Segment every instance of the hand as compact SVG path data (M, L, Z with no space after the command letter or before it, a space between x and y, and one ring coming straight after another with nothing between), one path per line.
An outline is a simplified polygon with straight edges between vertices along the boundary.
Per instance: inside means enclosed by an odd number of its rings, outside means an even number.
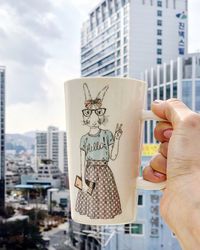
M154 182L159 182L167 179L166 186L161 200L160 209L161 215L165 221L176 235L184 250L199 249L200 243L200 158L200 115L192 111L185 105L182 102L175 99L171 99L166 101L157 101L152 104L152 110L155 114L163 119L168 120L165 122L159 122L156 127L154 133L156 139L161 142L159 152L150 162L149 166L145 168L143 173L144 179Z
M123 132L122 129L122 124L119 124L117 123L114 135L114 139L117 140L119 140Z
M87 184L86 183L84 177L82 180L82 190L83 192L87 192L88 188Z

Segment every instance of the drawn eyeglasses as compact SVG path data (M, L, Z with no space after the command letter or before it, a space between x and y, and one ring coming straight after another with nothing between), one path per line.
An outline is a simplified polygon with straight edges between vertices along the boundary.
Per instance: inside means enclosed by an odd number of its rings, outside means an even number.
M105 114L106 110L106 108L99 108L97 109L84 109L82 110L82 114L86 117L90 117L93 111L94 111L97 116L101 116Z

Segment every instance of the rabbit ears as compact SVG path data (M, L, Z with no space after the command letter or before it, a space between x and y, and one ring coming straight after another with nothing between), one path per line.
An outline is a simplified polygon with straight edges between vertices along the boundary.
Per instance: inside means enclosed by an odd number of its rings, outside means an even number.
M85 101L92 100L93 100L89 89L87 83L84 83L83 86L84 93L85 97ZM95 99L100 99L101 101L102 102L107 91L109 87L107 84L97 95Z

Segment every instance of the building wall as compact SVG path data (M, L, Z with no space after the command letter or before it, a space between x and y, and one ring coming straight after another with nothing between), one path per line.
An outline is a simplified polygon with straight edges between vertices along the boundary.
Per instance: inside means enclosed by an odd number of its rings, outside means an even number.
M0 115L1 119L0 124L0 209L4 208L5 204L5 67L0 67L0 109Z
M178 98L182 100L188 107L197 112L200 112L200 53L196 53L192 54L189 54L183 57L179 57L175 60L171 60L169 64L164 63L163 65L155 67L145 71L142 76L142 79L148 83L147 102L147 109L150 109L150 106L154 99L158 99L165 100L171 98ZM144 143L156 143L155 139L153 136L153 129L156 123L155 121L149 121L145 123L145 130Z
M180 54L184 56L187 52L187 18L183 19L177 17L176 15L183 12L184 12L187 17L187 1L170 0L166 1L144 0L132 0L130 6L130 44L129 42L130 50L130 65L129 76L139 78L142 71L150 67L153 67L164 62L168 62L172 59L176 59ZM184 37L180 38L179 31L182 31ZM178 51L181 45L182 50ZM159 30L162 34L158 34ZM180 45L180 41L182 41Z
M109 0L107 1L102 1L89 13L89 19L82 25L81 40L81 75L84 76L129 76L135 78L140 78L140 74L147 68L174 59L179 55L185 55L187 52L187 0L180 1L176 0L116 0Z

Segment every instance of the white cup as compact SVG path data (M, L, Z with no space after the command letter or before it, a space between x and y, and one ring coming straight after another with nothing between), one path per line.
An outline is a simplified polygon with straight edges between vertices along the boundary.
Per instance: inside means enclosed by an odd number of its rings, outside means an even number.
M71 216L74 221L82 224L97 225L125 224L135 222L137 206L137 189L147 189L158 190L164 188L165 183L152 183L144 180L138 176L141 163L142 139L144 124L144 120L150 119L159 120L151 111L145 111L145 101L147 88L147 84L143 81L125 78L111 78L99 77L97 78L82 78L71 80L65 82L65 99L67 134L68 166L71 204Z

